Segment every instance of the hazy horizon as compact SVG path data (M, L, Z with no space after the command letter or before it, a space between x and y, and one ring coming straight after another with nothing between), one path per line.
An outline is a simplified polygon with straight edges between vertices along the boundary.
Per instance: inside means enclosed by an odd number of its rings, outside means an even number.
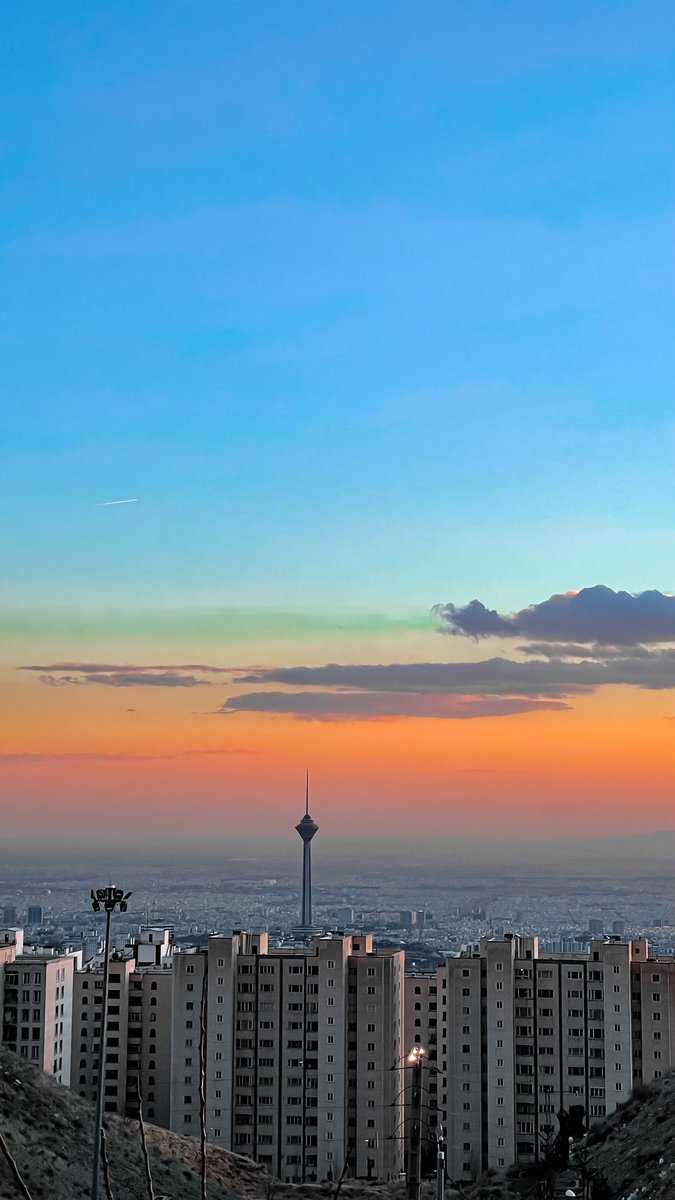
M370 869L380 872L403 868L412 875L418 867L445 868L461 877L474 871L516 872L526 878L558 871L565 877L588 876L607 878L671 874L675 847L675 829L622 837L531 840L410 840L405 843L387 839L355 841L339 839L314 843L315 880L320 883L322 870L329 872L348 863L358 875ZM122 877L125 871L142 863L159 870L163 864L191 873L214 868L220 864L224 873L235 865L251 868L252 876L281 874L288 879L299 875L300 850L291 840L288 845L272 839L222 839L222 845L213 839L107 840L104 848L97 839L77 838L22 839L4 838L0 858L0 875L10 864L14 872L25 866L49 865L58 869L74 868L81 872L83 862L91 872L105 868Z

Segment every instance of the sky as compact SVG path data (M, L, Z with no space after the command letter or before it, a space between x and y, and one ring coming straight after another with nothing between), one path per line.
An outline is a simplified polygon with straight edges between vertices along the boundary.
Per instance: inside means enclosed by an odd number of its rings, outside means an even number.
M658 0L530 3L525 0L345 0L337 6L296 0L34 3L0 10L0 290L0 506L0 812L7 836L292 837L310 767L313 811L324 839L532 838L631 834L675 827L675 519L673 363L673 5Z

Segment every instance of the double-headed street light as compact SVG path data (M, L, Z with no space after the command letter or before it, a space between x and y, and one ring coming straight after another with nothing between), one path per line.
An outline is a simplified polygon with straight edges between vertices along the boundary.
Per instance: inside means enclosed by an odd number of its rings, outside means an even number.
M99 889L95 892L91 891L92 908L95 912L99 912L103 908L107 913L112 914L118 906L121 913L128 910L128 900L131 896L132 892L124 893L123 889L115 888L111 885L106 888Z
M91 892L91 904L94 912L106 911L106 922L104 946L104 961L100 1043L95 1119L93 1166L91 1193L91 1200L98 1200L98 1191L100 1168L101 1132L102 1128L106 1042L107 1038L107 1017L112 916L115 911L126 912L128 908L128 901L132 893L110 885Z

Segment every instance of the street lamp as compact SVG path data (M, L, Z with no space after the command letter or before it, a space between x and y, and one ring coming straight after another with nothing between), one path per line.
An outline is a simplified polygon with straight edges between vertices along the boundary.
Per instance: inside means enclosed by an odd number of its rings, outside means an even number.
M408 1054L407 1061L412 1069L411 1098L410 1107L410 1124L408 1150L408 1163L406 1196L408 1200L419 1200L421 1179L421 1131L422 1109L422 1063L426 1052L422 1046L415 1045Z
M107 1026L107 1017L111 931L112 916L116 909L126 913L131 892L124 893L123 889L110 886L91 891L91 904L94 912L106 911L106 923L104 947L104 964L100 1046L95 1117L93 1167L91 1193L91 1200L98 1200L98 1191L100 1168L101 1133L102 1127L104 1087L104 1069Z

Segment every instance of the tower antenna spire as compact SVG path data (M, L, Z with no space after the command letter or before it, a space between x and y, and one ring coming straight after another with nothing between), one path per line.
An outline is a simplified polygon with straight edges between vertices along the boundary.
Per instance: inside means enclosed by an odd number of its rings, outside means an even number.
M307 767L306 772L306 804L305 815L309 816L309 771Z

